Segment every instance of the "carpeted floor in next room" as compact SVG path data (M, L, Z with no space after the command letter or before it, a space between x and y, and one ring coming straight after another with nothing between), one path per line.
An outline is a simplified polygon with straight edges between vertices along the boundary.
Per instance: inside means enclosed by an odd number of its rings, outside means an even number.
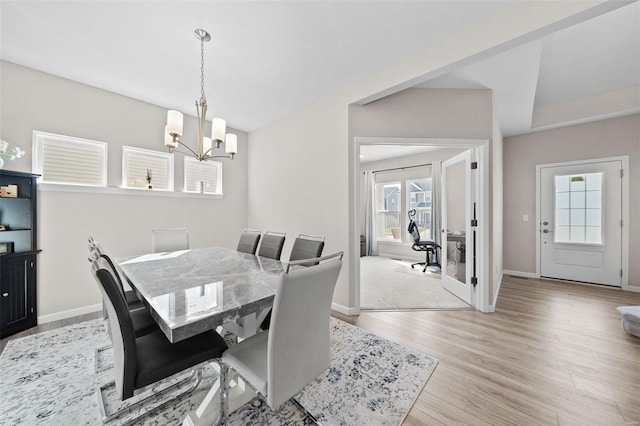
M412 270L410 261L398 260L380 256L368 256L360 258L360 300L362 309L383 310L426 309L458 309L471 308L466 303L449 292L442 287L439 271L434 272L428 269L426 273L422 272L422 265Z

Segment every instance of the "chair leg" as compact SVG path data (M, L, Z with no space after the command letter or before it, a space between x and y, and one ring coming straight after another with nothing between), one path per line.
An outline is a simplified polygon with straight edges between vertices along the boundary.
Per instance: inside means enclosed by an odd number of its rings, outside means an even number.
M147 411L136 416L126 421L123 425L129 425L177 400L194 391L200 383L202 375L202 367L193 370L189 376L171 385L157 393L153 393L128 407L110 414L106 414L106 404L103 395L104 391L115 386L115 381L110 382L105 385L100 386L98 390L99 405L103 424L118 418L138 408L143 404L147 402L158 398L164 395L169 391L189 381L196 375L196 380L192 386L164 402Z
M228 372L229 368L224 362L219 362L220 370L219 383L220 381L220 416L219 420L218 425L225 425L229 414L229 387Z
M112 367L113 366L101 367L99 365L99 354L104 351L111 349L113 347L112 344L109 344L104 346L96 348L95 353L95 372L98 373L106 370Z

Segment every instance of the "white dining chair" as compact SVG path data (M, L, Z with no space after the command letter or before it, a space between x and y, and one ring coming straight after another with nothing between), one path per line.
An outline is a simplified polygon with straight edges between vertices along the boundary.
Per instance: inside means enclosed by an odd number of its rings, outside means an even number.
M306 262L292 262L282 275L275 296L272 313L271 326L268 331L256 334L231 347L223 353L221 368L221 419L223 424L229 411L228 388L228 368L232 368L266 399L268 405L274 410L290 399L309 383L329 368L330 354L329 338L330 332L330 316L333 293L342 264L342 252L313 260L321 263L314 266L303 268L296 264Z
M182 250L187 250L190 248L189 243L189 234L187 228L175 228L171 229L152 229L152 253L158 253Z

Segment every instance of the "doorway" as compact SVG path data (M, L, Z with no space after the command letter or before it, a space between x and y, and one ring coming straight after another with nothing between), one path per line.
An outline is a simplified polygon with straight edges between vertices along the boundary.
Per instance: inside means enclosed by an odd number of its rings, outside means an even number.
M362 193L359 162L360 154L360 145L394 145L435 146L439 148L463 148L475 150L477 154L477 161L479 165L477 192L478 196L477 205L479 216L477 232L477 246L478 250L477 267L477 285L470 298L470 304L477 309L483 311L489 311L489 301L488 260L488 191L487 187L488 179L488 168L482 166L485 162L488 146L488 140L460 139L390 138L356 137L352 157L352 170L351 191L353 195ZM352 293L355 307L349 314L358 314L360 310L360 254L359 245L353 244L352 249L353 261L350 267L350 276L354 284ZM362 212L362 208L359 203L351 203L352 211L350 217L352 234L351 241L355 243L360 241L361 228L359 223ZM351 199L357 199L357 195Z
M621 287L625 282L626 266L624 260L625 244L624 211L622 207L626 205L623 172L625 168L625 158L610 158L578 162L550 164L537 166L539 243L537 253L539 261L539 275L542 277Z

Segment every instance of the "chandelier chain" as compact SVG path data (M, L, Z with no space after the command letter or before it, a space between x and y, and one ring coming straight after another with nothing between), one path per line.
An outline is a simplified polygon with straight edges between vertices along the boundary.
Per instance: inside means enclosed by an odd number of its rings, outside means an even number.
M204 89L204 38L201 38L201 98L201 102L206 102L206 99Z

